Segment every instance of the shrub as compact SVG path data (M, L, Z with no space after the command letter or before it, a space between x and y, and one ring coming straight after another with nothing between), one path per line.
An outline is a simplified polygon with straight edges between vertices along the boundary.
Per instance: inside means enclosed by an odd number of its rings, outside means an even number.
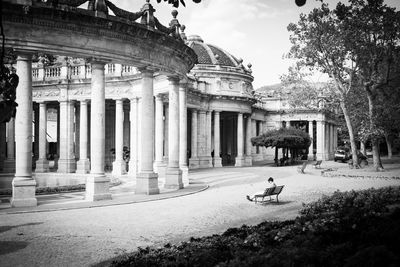
M398 239L400 235L400 187L378 189L370 189L362 191L336 192L331 196L325 196L315 202L304 204L299 216L294 220L279 222L264 222L256 226L243 226L239 228L231 228L222 234L199 238L192 238L188 241L175 245L166 244L164 248L141 248L136 252L113 261L112 266L241 266L359 266L363 265L374 266L400 266L399 250L400 246Z

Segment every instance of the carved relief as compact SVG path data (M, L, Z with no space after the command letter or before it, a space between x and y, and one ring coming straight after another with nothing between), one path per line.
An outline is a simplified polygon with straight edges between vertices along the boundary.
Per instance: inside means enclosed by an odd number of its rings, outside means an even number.
M60 91L58 90L43 90L39 91L34 91L33 90L32 95L34 98L51 97L55 97L60 95Z

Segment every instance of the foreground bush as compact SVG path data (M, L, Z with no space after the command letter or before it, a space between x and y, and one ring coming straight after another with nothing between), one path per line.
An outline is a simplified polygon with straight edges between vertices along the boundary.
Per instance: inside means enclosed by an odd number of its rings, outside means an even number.
M400 233L400 187L390 188L372 189L362 191L336 192L331 196L325 196L315 202L304 205L298 217L294 220L281 222L264 222L256 226L243 226L239 228L231 228L221 235L216 235L200 238L191 238L190 241L175 245L166 244L163 249L149 248L141 248L136 252L114 261L112 266L245 266L400 266L400 245L399 241Z

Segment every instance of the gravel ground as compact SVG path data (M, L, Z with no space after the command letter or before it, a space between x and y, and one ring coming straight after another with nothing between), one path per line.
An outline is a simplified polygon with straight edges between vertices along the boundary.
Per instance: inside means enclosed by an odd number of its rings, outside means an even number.
M243 224L257 224L265 220L282 220L294 218L304 202L309 202L317 199L323 194L329 194L337 190L365 189L395 185L400 186L400 179L332 177L321 177L321 171L307 166L305 175L297 173L297 166L280 167L264 166L243 168L227 168L192 171L190 175L191 182L201 181L210 185L209 189L196 194L157 201L114 206L58 211L0 215L0 266L89 266L128 252L134 251L137 247L150 245L159 246L168 242L173 243L186 240L192 236L200 236L221 233L231 227L237 227ZM267 180L270 176L274 177L277 185L286 185L279 197L281 203L255 204L246 200L245 196L261 190L267 185ZM322 168L343 168L344 164L324 161ZM396 173L400 173L400 167L390 169Z

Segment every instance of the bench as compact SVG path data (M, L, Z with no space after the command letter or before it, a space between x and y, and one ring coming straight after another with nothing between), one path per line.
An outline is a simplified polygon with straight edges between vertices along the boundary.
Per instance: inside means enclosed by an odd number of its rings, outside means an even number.
M298 172L304 174L305 172L304 171L308 163L309 162L303 162L302 166L297 168Z
M270 188L266 188L263 194L259 194L254 196L254 199L255 203L260 202L264 202L264 198L270 196L276 195L276 199L279 204L278 196L281 192L284 186L282 185L283 186L278 186ZM259 197L263 199L261 201L257 201ZM268 201L270 201L269 199Z
M320 169L321 167L322 160L318 160L314 165L313 163L313 167L316 168Z

